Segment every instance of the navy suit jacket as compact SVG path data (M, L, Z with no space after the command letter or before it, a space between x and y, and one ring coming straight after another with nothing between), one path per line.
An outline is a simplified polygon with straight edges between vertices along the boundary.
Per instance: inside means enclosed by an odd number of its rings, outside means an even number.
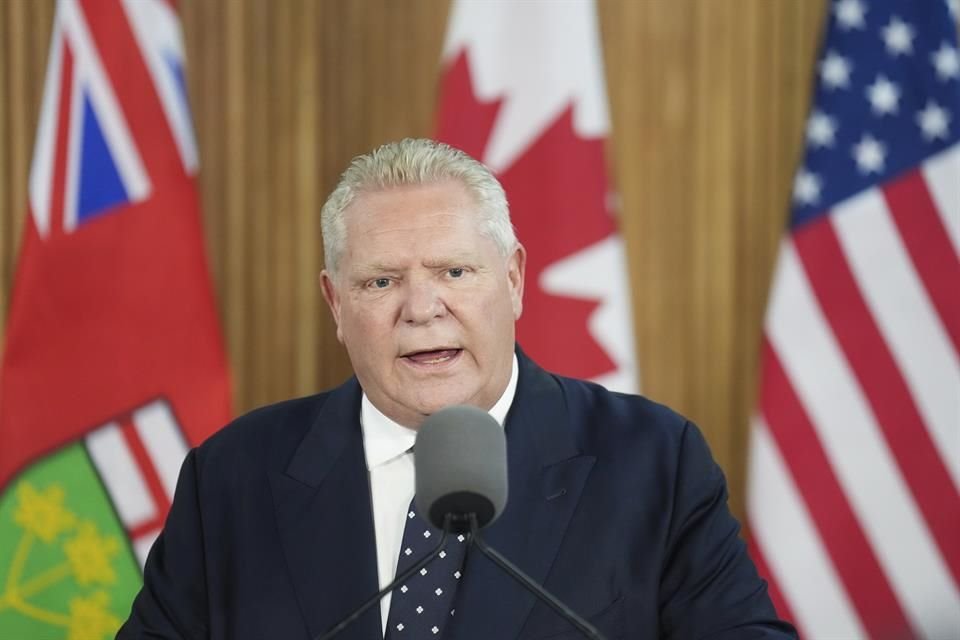
M519 352L519 386L505 425L508 451L509 501L501 517L484 531L486 541L611 638L794 638L794 630L778 620L726 505L726 483L697 428L670 410L638 396L613 393L593 384L548 374ZM166 525L147 559L144 585L118 638L309 639L327 630L378 590L375 538L359 414L361 388L353 379L331 392L269 406L240 418L187 455ZM478 553L469 553L455 603L457 614L444 631L446 640L574 639L580 634ZM374 607L339 637L357 640L382 640L379 607Z

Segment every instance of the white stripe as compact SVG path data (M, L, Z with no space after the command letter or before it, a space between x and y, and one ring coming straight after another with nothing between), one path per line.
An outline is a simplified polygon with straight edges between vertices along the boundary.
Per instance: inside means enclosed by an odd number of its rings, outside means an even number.
M198 155L190 113L184 101L177 81L164 58L165 54L173 54L183 66L185 61L183 39L177 15L167 2L152 0L124 0L123 5L135 37L147 63L148 68L170 126L177 147L186 172L192 175L198 166Z
M65 12L65 27L76 57L76 72L80 74L107 143L113 156L119 174L128 195L132 200L142 200L150 193L151 185L113 89L98 53L82 12L74 0L65 0L63 4Z
M463 50L467 50L474 91L480 100L503 99L503 104L497 115L482 161L498 173L510 167L565 110L573 106L573 129L584 138L603 138L609 130L609 114L597 13L594 0L495 2L480 0L459 0L451 4L443 56L448 62Z
M960 365L955 351L902 242L884 199L878 190L868 190L836 207L832 220L840 242L868 306L903 375L923 419L957 488L960 488ZM957 291L960 296L960 282Z
M821 540L816 527L780 453L762 418L753 419L750 453L747 506L750 517L750 529L780 591L805 632L812 638L864 638L866 634Z
M588 330L590 334L616 366L615 370L596 381L611 390L632 393L637 391L637 380L629 284L626 275L626 256L620 234L614 233L604 239L548 265L541 274L538 284L544 291L557 295L596 301L600 303L588 319ZM597 278L596 274L605 274L604 278Z
M69 116L67 126L67 149L65 167L65 177L63 211L52 214L62 213L62 225L64 230L71 231L76 227L78 215L78 202L81 162L81 149L83 129L83 112L84 108L82 90L81 75L78 71L80 65L74 64L75 71L73 75L70 91Z
M166 402L156 401L136 411L133 418L134 426L163 485L167 497L172 501L174 496L179 470L187 453L187 447L182 437L175 419Z
M64 52L64 41L62 35L62 5L58 3L55 17L38 126L29 180L30 202L34 222L41 237L45 236L49 233L50 211L53 183L53 167L56 139L57 116Z
M944 615L960 629L960 598L888 447L810 288L791 241L787 239L782 244L767 319L767 334L812 421L821 442L854 511L913 627L932 639L943 629L933 623Z
M158 528L140 536L133 540L134 553L137 557L141 571L143 570L147 557L152 546L162 529Z
M926 180L933 199L950 238L955 252L960 255L960 144L956 144L936 156L932 157L923 164L922 172Z
M125 526L131 529L144 522L153 519L156 513L156 506L149 492L146 482L125 442L119 426L114 423L109 424L88 434L85 439L88 451Z

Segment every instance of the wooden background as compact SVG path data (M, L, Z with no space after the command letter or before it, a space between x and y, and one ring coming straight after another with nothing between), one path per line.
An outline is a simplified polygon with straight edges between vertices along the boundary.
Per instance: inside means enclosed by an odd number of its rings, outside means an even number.
M693 418L703 428L730 481L734 512L742 515L748 420L755 395L757 354L768 284L790 197L793 171L800 153L815 56L824 19L825 0L599 0L613 128L608 150L614 178L622 197L622 228L628 249L638 353L645 393ZM200 180L208 251L232 367L237 411L335 385L351 372L316 283L322 260L318 210L349 158L389 139L431 134L448 0L180 0L188 53L188 75L202 161ZM27 200L27 181L53 14L53 0L0 0L0 318L5 319Z

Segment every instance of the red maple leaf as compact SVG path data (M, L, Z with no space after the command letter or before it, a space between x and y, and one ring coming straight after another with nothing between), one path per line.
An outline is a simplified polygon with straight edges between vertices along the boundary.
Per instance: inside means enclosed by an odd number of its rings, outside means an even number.
M573 129L573 105L560 114L509 167L498 175L510 201L511 215L519 237L528 250L524 312L518 324L518 340L526 352L545 368L562 374L585 378L593 378L616 370L616 365L588 331L588 319L601 302L556 295L544 291L540 282L544 269L607 238L616 231L605 205L608 188L602 139L582 139ZM483 158L491 131L504 98L483 103L474 93L467 53L463 50L443 74L439 113L438 138L479 158ZM604 278L609 274L597 273L593 277Z

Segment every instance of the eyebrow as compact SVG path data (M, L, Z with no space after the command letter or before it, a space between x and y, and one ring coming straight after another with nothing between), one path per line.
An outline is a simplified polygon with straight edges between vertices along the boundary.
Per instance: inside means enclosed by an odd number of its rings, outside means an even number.
M361 274L370 276L385 272L393 272L401 270L397 266L388 264L388 263L375 262L373 263L365 264L357 266L356 271Z
M431 269L436 269L454 266L462 266L471 265L476 262L473 255L461 254L462 255L452 256L444 258L434 258L421 261L424 266Z
M446 256L435 256L422 260L421 264L426 267L431 269L435 269L453 266L468 265L474 265L477 261L475 253L465 251L461 253L453 254ZM360 265L355 268L355 274L366 277L371 277L383 273L394 273L405 269L395 264L378 261Z

